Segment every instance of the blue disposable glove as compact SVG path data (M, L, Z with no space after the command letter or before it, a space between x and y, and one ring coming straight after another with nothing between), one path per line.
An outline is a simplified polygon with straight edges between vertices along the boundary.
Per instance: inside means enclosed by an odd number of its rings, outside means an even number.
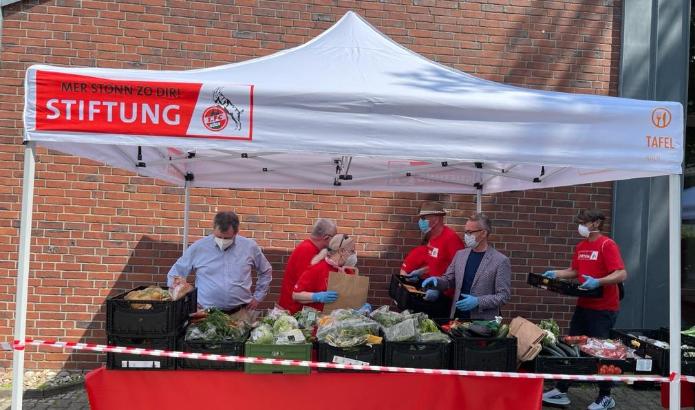
M473 295L462 294L460 299L456 303L456 309L463 311L469 311L475 309L479 304L479 299Z
M427 289L424 298L425 301L433 302L436 301L439 297L440 293L438 290L434 289ZM431 279L435 279L433 278L428 278Z
M312 295L312 300L313 302L322 303L332 303L336 301L338 297L338 296L337 292L333 291L327 291L323 292L314 292Z
M555 279L557 276L555 271L553 270L549 270L545 272L544 272L542 276L551 279Z
M371 313L372 309L372 308L371 304L367 303L366 302L363 306L358 309L358 312L363 314L367 314Z
M598 280L590 276L586 275L582 275L585 280L585 282L578 287L581 289L590 290L598 288L600 284Z
M405 276L407 281L410 282L415 282L419 281L421 275L427 271L427 267L425 267L418 269L414 270L409 273L404 275Z
M430 278L426 278L422 283L422 288L436 288L438 284L437 278L433 277L428 277Z

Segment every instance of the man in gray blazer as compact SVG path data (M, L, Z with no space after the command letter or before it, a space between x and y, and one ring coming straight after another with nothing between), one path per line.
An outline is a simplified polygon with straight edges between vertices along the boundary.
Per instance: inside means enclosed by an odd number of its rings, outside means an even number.
M466 223L464 229L464 240L466 248L457 252L447 270L440 278L434 277L428 278L422 283L423 288L434 288L441 291L451 288L455 288L454 301L451 308L450 318L471 319L491 319L500 314L500 307L510 299L511 279L511 266L508 258L488 244L488 238L492 229L491 221L483 214L475 214Z

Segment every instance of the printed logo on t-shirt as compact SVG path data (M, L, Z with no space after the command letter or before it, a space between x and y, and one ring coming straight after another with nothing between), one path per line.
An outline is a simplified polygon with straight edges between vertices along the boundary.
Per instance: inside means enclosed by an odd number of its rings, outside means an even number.
M431 257L436 258L438 257L438 248L434 248L434 247L429 249L429 253Z
M589 260L596 261L598 260L599 252L597 251L579 251L578 256L578 260Z

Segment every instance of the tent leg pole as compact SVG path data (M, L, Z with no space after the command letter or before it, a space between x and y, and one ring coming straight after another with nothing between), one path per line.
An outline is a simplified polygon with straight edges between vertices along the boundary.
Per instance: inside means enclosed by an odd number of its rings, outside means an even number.
M185 193L184 218L183 241L183 252L187 249L188 245L189 231L189 222L190 200L190 181L186 180L184 185Z
M681 269L681 183L680 175L669 175L669 182L669 267L669 303L670 355L670 372L681 375L681 279L680 273ZM680 380L677 378L669 383L669 410L676 410L681 409Z
M479 188L476 193L476 213L481 213L482 211L482 192Z
M33 200L35 171L35 143L30 141L25 144L21 214L17 280L16 284L15 309L15 321L14 340L24 341L26 334L26 319L30 254ZM24 349L13 351L13 377L11 410L18 410L22 408L24 369Z

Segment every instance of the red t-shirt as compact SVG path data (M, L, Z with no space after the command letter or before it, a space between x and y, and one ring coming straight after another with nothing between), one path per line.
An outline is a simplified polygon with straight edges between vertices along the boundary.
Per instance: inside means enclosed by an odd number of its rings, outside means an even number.
M428 258L427 265L429 269L427 273L421 276L422 279L434 276L441 276L447 269L451 263L457 251L461 250L465 247L464 243L455 231L445 225L443 230L438 236L431 238L426 246L428 251ZM443 293L450 298L454 296L455 289L448 289Z
M324 260L310 267L301 274L294 287L294 292L322 292L327 290L327 285L329 273L331 271L337 271L337 269L332 266ZM324 305L323 303L310 303L304 305L315 308L319 311L323 311Z
M441 276L446 270L452 261L457 251L463 249L465 245L456 232L449 227L445 226L439 236L431 238L426 246L428 251L428 273L422 276L423 279L432 276Z
M401 269L408 273L412 272L413 270L421 268L428 264L428 248L426 245L422 245L416 247L411 250L405 258L402 264Z
M294 287L301 274L310 267L310 263L313 257L319 253L318 247L309 239L304 239L295 249L290 256L285 268L284 275L282 280L279 300L278 305L287 310L293 314L302 309L302 305L292 299L292 295Z
M583 275L587 275L596 278L601 278L606 276L615 271L624 269L624 264L617 244L611 239L605 236L601 235L595 241L583 240L576 246L574 255L572 261L572 268L577 272L579 283L585 282ZM619 292L617 284L603 285L603 296L600 298L591 298L579 297L577 301L577 306L589 309L600 310L619 311Z

